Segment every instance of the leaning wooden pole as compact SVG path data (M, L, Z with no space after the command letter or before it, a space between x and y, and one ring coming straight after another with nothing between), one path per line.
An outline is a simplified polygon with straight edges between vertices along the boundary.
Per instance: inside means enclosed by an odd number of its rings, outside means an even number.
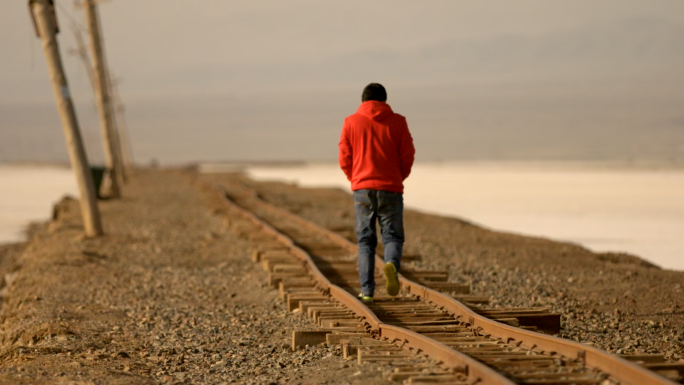
M36 31L42 41L42 45L46 59L48 71L52 82L55 99L65 135L72 168L75 174L80 194L80 203L86 236L98 236L103 234L99 211L97 204L97 198L91 173L82 140L75 111L63 67L56 35L58 31L54 9L50 0L29 0L29 7L35 23Z
M121 187L123 174L120 148L118 145L118 139L114 125L114 120L111 101L108 86L107 72L105 66L100 29L100 24L94 0L84 0L84 5L86 17L90 38L91 55L93 62L93 73L97 91L96 102L99 114L104 146L105 163L110 172L111 185L110 198L117 198L121 196Z
M125 116L125 109L118 90L118 84L115 78L110 78L111 89L115 107L115 111L118 117L118 126L122 147L122 151L126 167L129 171L129 173L135 162L133 155L133 152L127 124Z
M127 182L128 174L128 162L127 155L124 149L122 131L119 119L120 117L117 112L117 102L113 87L113 82L108 67L106 67L107 87L110 99L110 108L114 131L115 143L119 157L120 162L121 178L124 183Z
M110 92L110 98L112 105L112 115L115 119L115 130L119 143L118 147L120 147L119 151L122 157L123 164L122 166L124 183L126 181L129 170L132 164L132 156L130 152L130 143L128 143L128 135L127 128L123 119L123 111L117 89L116 84L109 73L107 73L108 85ZM72 53L78 55L82 62L96 97L97 97L97 87L94 80L93 69L87 51L86 47L80 32L75 26L73 31L77 45L76 49L72 50Z

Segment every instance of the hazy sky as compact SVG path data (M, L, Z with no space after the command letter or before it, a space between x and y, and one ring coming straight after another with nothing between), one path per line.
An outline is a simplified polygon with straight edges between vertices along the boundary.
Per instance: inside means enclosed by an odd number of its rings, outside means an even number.
M510 34L537 35L573 27L639 17L658 17L684 21L684 3L680 0L535 0L457 1L451 0L422 2L410 1L348 1L290 0L286 1L166 0L113 0L102 4L101 9L109 59L113 70L126 81L125 94L130 98L192 93L231 93L231 79L240 76L240 68L271 65L275 62L285 65L329 60L353 52L381 49L403 50L458 39L483 38ZM40 46L33 33L25 0L0 1L0 5L0 102L52 100ZM60 40L63 52L74 46L70 16L83 26L83 13L66 0L55 0L60 6L57 10L62 29ZM74 56L65 56L71 82L80 91L88 91L81 65ZM187 81L197 70L215 73L205 85Z
M230 133L234 127L287 127L292 128L293 140L305 140L313 135L334 145L338 122L356 107L362 86L371 81L382 81L382 68L370 74L341 78L338 89L315 77L301 87L285 82L297 71L304 71L303 79L312 64L320 63L334 71L317 74L327 81L345 74L345 65L334 66L338 61L380 51L405 52L460 40L475 41L511 36L538 37L566 30L636 19L667 20L684 23L684 0L586 0L400 1L351 1L289 0L285 1L167 0L110 0L100 6L109 62L113 73L122 80L120 89L127 104L136 149L147 159L160 150L165 158L179 153L175 147L150 140L163 132L180 144L189 133L200 133L209 148L222 141L233 143L235 157L260 158L253 150L264 136L244 131L239 135ZM53 98L40 44L33 31L25 0L0 1L0 116L0 130L13 130L16 136L0 135L5 147L15 140L34 152L61 145L59 136L52 136L49 143L35 144L35 135L22 133L25 129L55 130L56 114L52 105ZM96 117L90 87L81 62L67 51L75 46L72 27L75 23L83 28L84 14L68 0L55 0L62 32L59 37L63 58L83 129L96 147ZM304 90L318 86L337 100L317 107L318 117L297 132L297 120L305 119L308 100ZM393 84L386 84L407 111L419 101L393 92ZM200 151L186 154L176 159L195 159L204 154ZM276 146L285 137L274 135L270 146ZM420 85L425 74L415 73L414 84ZM315 124L330 131L310 133ZM331 149L310 156L327 157ZM301 152L289 155L281 151L279 157L297 157ZM217 149L209 158L220 158L222 153ZM294 119L287 114L302 110ZM387 68L397 64L388 59ZM441 112L431 105L431 111Z

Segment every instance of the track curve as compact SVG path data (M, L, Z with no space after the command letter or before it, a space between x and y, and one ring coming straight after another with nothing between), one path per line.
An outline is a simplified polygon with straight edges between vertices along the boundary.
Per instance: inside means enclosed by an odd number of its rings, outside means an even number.
M357 245L340 235L263 200L254 191L243 186L239 194L230 194L220 189L226 203L255 225L287 247L301 260L321 291L329 295L352 311L363 320L372 335L391 342L400 342L402 347L420 352L440 361L446 367L460 370L466 373L470 383L497 384L603 384L656 385L675 384L666 378L612 354L579 343L510 326L481 316L456 299L399 275L399 279L404 296L366 306L351 294L351 287L337 285L322 272L318 265L323 265L327 268L340 261L330 257L318 256L314 258L305 250L307 238L294 239L277 228L292 228L293 223L310 237L314 235L351 254L356 254ZM424 328L416 325L446 325L462 332L453 332L453 337L439 333L418 333ZM429 321L421 323L405 321L407 305L412 309L411 320L420 316ZM376 256L378 267L383 265L382 257ZM471 338L462 337L465 329Z

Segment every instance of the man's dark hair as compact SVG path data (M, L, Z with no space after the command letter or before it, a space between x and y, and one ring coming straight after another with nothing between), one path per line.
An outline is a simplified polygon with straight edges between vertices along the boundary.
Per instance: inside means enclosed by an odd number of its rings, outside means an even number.
M381 84L377 83L371 83L364 88L362 95L362 102L374 100L375 101L386 102L387 98L387 94L385 88Z

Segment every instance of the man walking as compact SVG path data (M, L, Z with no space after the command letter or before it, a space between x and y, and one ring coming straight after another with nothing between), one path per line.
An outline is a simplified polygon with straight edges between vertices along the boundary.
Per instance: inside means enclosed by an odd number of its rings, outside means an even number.
M345 119L339 144L339 160L340 166L351 183L356 219L356 230L359 248L359 255L358 259L361 290L359 297L363 302L372 302L375 288L374 272L375 268L375 252L377 244L376 219L380 223L382 239L384 244L384 272L386 279L386 288L389 295L396 296L399 291L399 283L396 275L400 268L404 239L403 216L403 181L409 176L414 160L415 150L406 120L403 116L394 113L386 102L387 96L385 88L377 83L370 83L362 92L362 103L357 112Z

